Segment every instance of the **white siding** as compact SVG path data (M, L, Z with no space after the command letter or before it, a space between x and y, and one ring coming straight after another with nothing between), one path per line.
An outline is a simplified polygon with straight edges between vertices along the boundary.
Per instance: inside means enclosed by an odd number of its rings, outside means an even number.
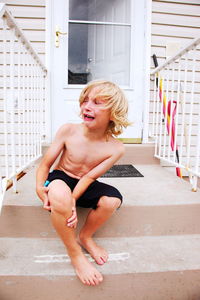
M192 39L200 36L200 0L186 0L182 1L176 0L152 0L152 34L151 51L151 55L156 54L158 61L159 65L165 61L166 57L166 47L168 43L179 43L181 48L185 47ZM153 61L151 61L151 67L154 68Z
M44 64L45 60L45 0L3 0L5 1L0 0L0 3L6 3L10 11L15 18L20 27L24 32L27 38L32 44L35 50L39 55ZM0 52L2 51L0 48Z

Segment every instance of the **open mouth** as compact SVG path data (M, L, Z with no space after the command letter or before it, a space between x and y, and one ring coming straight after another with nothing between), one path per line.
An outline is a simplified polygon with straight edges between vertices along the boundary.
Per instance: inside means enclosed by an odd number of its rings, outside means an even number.
M90 121L94 120L94 117L88 114L84 114L83 116L85 121Z

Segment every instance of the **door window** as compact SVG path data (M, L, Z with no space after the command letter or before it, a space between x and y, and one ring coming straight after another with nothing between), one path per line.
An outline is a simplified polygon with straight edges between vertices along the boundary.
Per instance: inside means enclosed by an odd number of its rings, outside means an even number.
M68 54L68 84L85 84L91 80L98 79L107 79L115 82L120 85L126 86L130 86L130 72L131 34L132 27L130 22L131 18L130 0L100 0L69 0L69 31Z

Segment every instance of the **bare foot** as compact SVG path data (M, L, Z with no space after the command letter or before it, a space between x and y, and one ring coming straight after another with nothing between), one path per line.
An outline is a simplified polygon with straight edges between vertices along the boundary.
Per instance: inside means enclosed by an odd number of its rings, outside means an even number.
M87 285L97 285L103 281L103 277L96 269L87 259L82 252L80 255L73 257L71 257L71 260L74 267L77 275L82 282L83 283Z
M107 262L108 258L108 254L105 249L97 245L92 238L84 238L79 236L79 243L88 251L91 256L95 260L97 264L102 265Z

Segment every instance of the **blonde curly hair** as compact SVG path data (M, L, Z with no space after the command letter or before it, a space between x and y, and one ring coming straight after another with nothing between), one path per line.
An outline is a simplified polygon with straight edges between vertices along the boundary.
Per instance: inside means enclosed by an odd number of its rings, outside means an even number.
M127 114L128 116L128 102L123 92L115 83L105 80L95 80L90 82L89 82L86 86L82 91L79 98L79 102L80 106L93 88L99 87L99 90L96 96L96 98L103 98L106 102L105 109L110 108L111 110L111 117L112 121L110 121L108 128L108 133L112 135L116 136L120 135L123 131L123 129L132 124L128 121Z

